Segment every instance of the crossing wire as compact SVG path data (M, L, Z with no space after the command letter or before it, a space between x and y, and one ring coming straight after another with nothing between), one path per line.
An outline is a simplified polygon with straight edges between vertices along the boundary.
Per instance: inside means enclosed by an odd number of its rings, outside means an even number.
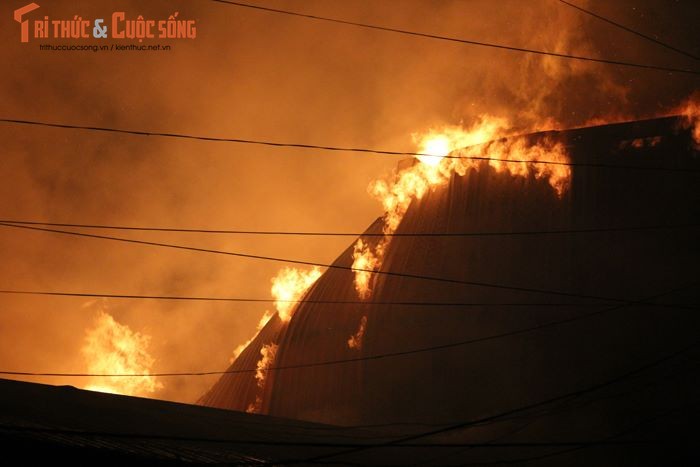
M491 48L516 52L556 57L556 58L601 63L603 64L688 74L700 75L700 70L678 68L624 61L547 51L474 40L458 38L403 29L359 22L330 17L298 12L228 0L209 0L218 3L243 8L252 9L265 12L291 16L313 20L333 23L362 28L394 33L416 37Z
M345 147L299 143L277 142L266 140L259 140L206 136L180 133L148 131L96 126L78 125L27 120L0 118L0 122L21 125L113 133L141 136L150 136L214 142L222 142L265 146L281 148L294 148L357 153L392 156L402 156L425 157L455 159L464 159L491 162L538 164L561 166L613 169L648 170L661 172L700 173L700 169L689 168L639 165L640 166L578 162L577 163L547 160L510 159L468 155L455 155L459 150L444 156L416 152L385 150L357 147Z

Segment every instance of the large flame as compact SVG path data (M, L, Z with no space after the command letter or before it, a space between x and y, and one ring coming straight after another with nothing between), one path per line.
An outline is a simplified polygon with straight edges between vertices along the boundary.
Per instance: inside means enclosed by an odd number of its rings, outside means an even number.
M565 165L534 163L534 161L547 161L557 163L567 163L568 157L565 148L561 143L546 139L536 144L530 144L524 136L503 139L509 126L504 118L482 117L479 123L467 130L453 126L430 130L421 135L412 135L421 155L416 157L420 162L398 172L393 180L379 180L370 184L369 192L382 203L385 210L383 232L385 236L373 247L362 239L358 240L354 246L352 267L355 273L355 288L360 298L365 299L371 295L371 271L376 271L381 265L384 253L391 239L389 235L395 232L413 200L422 198L428 191L447 183L454 174L462 176L470 169L478 170L486 165L498 172L508 173L513 176L526 177L532 174L538 179L545 179L560 197L567 189L571 174L569 166Z
M148 375L155 361L148 351L151 337L131 330L128 326L117 322L111 315L104 311L100 311L93 327L87 330L82 352L87 364L88 373L97 374L125 374ZM119 394L143 396L153 393L164 386L152 376L135 376L133 377L93 377L91 382L83 389Z
M277 308L280 319L285 322L289 322L297 307L295 301L300 300L309 288L322 274L320 268L315 266L311 269L306 271L298 268L286 267L280 270L276 276L272 279L271 293L275 299L275 307Z
M417 152L435 157L417 156L418 160L429 166L438 166L445 156L454 151L459 149L484 143L494 139L505 132L508 126L507 119L493 117L485 117L476 125L467 131L459 126L444 126L438 129L432 128L425 132L412 134L412 138L417 147Z

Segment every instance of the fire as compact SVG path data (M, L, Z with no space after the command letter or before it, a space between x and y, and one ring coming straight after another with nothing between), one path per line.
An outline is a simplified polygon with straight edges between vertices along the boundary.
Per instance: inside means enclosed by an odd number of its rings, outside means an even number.
M353 257L353 263L352 267L354 272L354 281L355 287L361 299L366 299L370 294L370 287L371 271L377 269L380 263L376 250L373 251L370 245L360 238L354 246Z
M452 151L449 138L444 135L438 135L429 138L424 142L423 147L419 152L435 157L418 156L418 159L425 164L432 166L438 165L443 157L447 155Z
M696 149L700 150L700 92L690 97L682 109L681 113L684 115L687 127L691 129L693 140L694 140Z
M87 330L82 352L87 364L87 373L102 374L125 374L148 375L156 360L148 352L151 336L132 331L128 326L117 322L112 316L104 311L99 311L94 327ZM83 388L88 390L118 394L142 396L153 393L164 386L152 376L136 376L132 377L93 377L94 381Z
M437 166L446 155L458 149L487 142L502 134L507 126L507 120L499 118L483 118L480 124L467 131L458 126L445 126L439 129L433 128L424 133L412 133L412 138L418 149L417 153L430 155L416 157L419 161L429 166Z
M308 290L322 274L320 267L314 267L309 270L304 270L285 266L272 280L271 292L278 315L284 326L290 321L298 305L297 301L301 299ZM257 382L258 392L254 402L247 407L246 412L259 413L262 409L263 395L268 369L273 365L279 344L270 343L261 347L261 357L257 363L255 378ZM266 311L258 323L256 334L246 342L238 346L235 350L231 363L235 360L246 347L251 343L273 315Z
M236 347L233 352L233 356L229 359L229 363L233 363L258 334L260 330L264 327L273 315L274 314L266 310L260 319L257 325L255 334L249 339L244 343Z
M295 301L300 300L308 289L322 274L319 267L314 267L310 270L305 271L301 269L289 267L284 267L272 280L271 292L275 300L275 307L277 308L280 319L284 322L289 322L294 313L297 304Z
M270 343L262 347L260 351L261 357L257 364L255 378L257 381L257 385L260 390L264 390L266 380L269 368L273 366L276 356L278 348L278 344ZM251 404L247 407L246 411L250 413L259 413L262 409L262 397L259 393L256 397L255 402Z
M362 346L367 323L367 316L363 316L360 321L358 329L355 334L348 339L347 344L350 349L361 350Z
M321 271L317 266L307 271L295 268L287 267L280 270L276 276L271 280L272 284L271 291L272 295L275 299L275 306L278 312L280 318L284 323L289 322L296 308L296 301L300 299L308 289L321 275ZM248 340L244 343L237 346L233 352L233 356L229 360L231 364L253 340L259 332L267 323L274 314L266 310L257 325L255 334Z
M507 135L508 122L504 119L491 117L482 117L479 123L467 130L460 127L448 126L441 129L432 129L422 135L414 134L413 138L418 147L418 163L397 173L394 180L378 180L370 184L369 193L381 202L385 211L383 231L385 235L374 248L362 239L358 240L354 246L352 267L355 273L355 288L360 298L365 299L371 295L371 272L380 268L384 253L391 239L389 235L395 232L413 200L420 199L429 191L446 184L454 174L462 176L470 169L479 170L486 165L500 173L507 173L513 176L526 177L532 174L538 179L545 179L560 197L566 191L571 175L570 166L564 165L534 163L527 161L569 162L565 147L559 142L546 140L534 145L522 137L499 139ZM464 157L444 157L448 155Z

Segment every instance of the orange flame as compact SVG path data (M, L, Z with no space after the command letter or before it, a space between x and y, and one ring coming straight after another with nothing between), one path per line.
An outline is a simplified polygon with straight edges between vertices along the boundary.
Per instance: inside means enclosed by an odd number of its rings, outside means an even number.
M297 307L295 301L300 300L308 289L322 274L320 268L315 266L310 270L305 271L297 268L288 267L282 268L272 280L271 292L275 300L275 307L277 308L280 319L285 322L289 322Z
M695 143L696 149L700 150L700 92L699 92L692 95L682 109L682 113L685 117L687 127L691 129L692 136Z
M278 348L278 344L270 343L262 347L260 351L261 357L257 364L255 378L257 381L257 385L260 390L264 389L268 371L273 366ZM246 411L250 413L259 413L262 409L262 397L259 393L256 397L255 402L249 405Z
M376 270L380 264L379 254L367 243L360 238L354 246L352 267L354 274L354 284L360 298L364 299L368 297L371 291L370 284L370 280L372 275L371 271Z
M355 288L360 298L365 299L371 295L371 271L378 270L391 237L386 236L395 232L413 200L422 198L428 191L447 183L454 174L462 176L470 169L478 170L484 166L489 166L497 172L523 177L533 174L537 179L546 179L559 197L566 191L571 175L570 166L556 164L569 162L565 147L560 143L549 140L533 145L521 136L501 141L496 139L506 136L507 120L499 118L482 117L480 122L468 130L453 126L445 127L439 130L433 129L421 135L412 135L421 155L416 157L421 162L399 172L393 181L378 180L370 184L369 192L382 203L385 211L383 232L385 236L373 248L360 238L354 246L352 267L355 273ZM535 161L555 162L555 164L542 164ZM448 155L464 157L444 157Z
M322 273L319 267L314 267L309 270L304 270L285 266L272 280L271 293L275 301L274 303L279 317L283 324L288 324L297 308L298 302L321 275ZM246 412L261 413L263 400L262 396L268 369L273 365L279 344L271 343L262 347L260 351L261 357L257 364L257 368L255 376L259 390L254 402L247 407ZM231 363L237 358L240 354L253 340L273 315L267 311L258 323L256 335L236 348Z
M87 362L88 373L103 374L149 374L155 360L148 352L148 348L151 337L131 330L128 326L118 323L110 314L100 310L93 328L87 330L82 352ZM141 396L153 393L164 386L152 376L136 376L134 377L113 377L93 378L94 382L87 385L83 389L109 393Z
M367 323L367 316L362 316L359 325L358 329L355 334L348 339L347 344L350 349L361 350L362 346Z
M279 316L283 323L288 323L293 315L298 304L294 301L300 300L311 285L320 277L322 273L319 267L314 267L309 270L305 270L289 267L285 267L279 271L277 275L272 278L271 294L275 300L275 306ZM273 314L266 310L258 323L255 334L245 342L235 348L229 362L233 363L235 360L255 338L273 315Z
M234 349L232 357L229 359L229 363L233 363L238 357L248 346L257 336L259 332L267 323L274 314L266 310L260 319L257 325L255 334L249 339L245 343L241 344Z
M300 299L306 291L321 275L321 271L317 266L308 271L287 267L279 271L277 275L271 280L272 284L271 291L272 295L275 299L275 307L277 308L280 319L284 322L289 322L296 308L297 303L294 302ZM267 323L273 314L266 310L258 323L255 334L244 343L236 347L233 352L233 356L228 360L231 364L255 338L259 332Z

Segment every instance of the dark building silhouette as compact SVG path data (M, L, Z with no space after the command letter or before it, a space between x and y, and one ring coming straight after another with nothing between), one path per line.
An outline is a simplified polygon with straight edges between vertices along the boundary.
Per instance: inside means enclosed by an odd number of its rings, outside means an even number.
M261 394L263 414L342 425L401 423L441 424L483 418L608 382L648 364L648 369L591 392L541 408L542 414L525 413L526 418L499 422L458 437L521 439L598 439L651 434L680 439L684 435L700 389L691 349L661 365L653 362L700 340L698 307L698 222L700 211L700 161L689 132L680 116L530 135L532 142L551 136L566 142L573 165L570 189L560 198L545 180L510 176L486 167L452 179L410 206L397 232L477 232L564 231L611 228L603 231L468 237L396 237L391 242L380 270L473 282L469 285L374 274L372 296L366 305L301 303L288 326L273 318L229 369L254 369L263 344L278 343L275 368L360 358L367 360L269 371L263 392L251 372L224 375L199 401L204 405L243 411ZM311 301L357 301L350 270L329 269L305 295ZM514 305L441 306L375 305L371 302L447 302ZM367 320L361 349L348 348L347 339L355 333L364 316ZM382 358L373 357L448 344L442 349ZM335 265L351 266L351 247L337 258ZM637 461L648 458L649 449L631 449ZM378 219L367 232L380 232L381 223ZM625 458L630 452L618 449L613 451Z
M531 141L554 136L567 144L573 165L570 189L560 198L545 180L500 174L487 167L458 176L411 205L397 232L540 232L514 235L395 237L387 249L381 269L405 275L373 275L373 295L363 304L301 303L288 325L273 317L225 374L200 400L203 407L0 380L0 444L7 459L49 463L117 465L211 464L218 465L488 465L501 463L586 466L693 465L700 461L696 446L699 399L700 325L698 285L699 154L681 118L669 118L529 135ZM357 301L351 271L329 268L304 297L312 301ZM263 345L278 344L274 366L290 368L269 371L262 390L253 375ZM347 342L365 322L361 346L353 348ZM337 258L336 265L351 266L351 247ZM261 415L242 413L259 398ZM417 306L408 302L450 302L449 306ZM447 278L454 282L418 279L404 274ZM380 219L369 227L368 233L381 231Z

